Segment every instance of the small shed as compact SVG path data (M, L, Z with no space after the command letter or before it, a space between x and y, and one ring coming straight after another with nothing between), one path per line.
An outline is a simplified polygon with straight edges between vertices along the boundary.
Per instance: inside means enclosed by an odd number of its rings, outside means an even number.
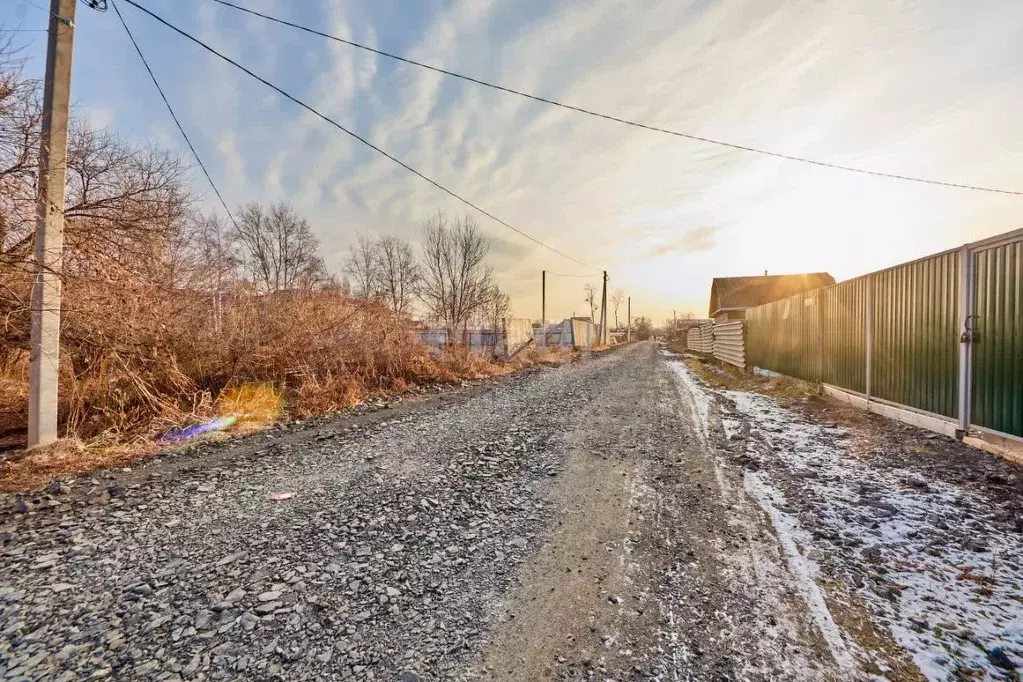
M832 285L836 283L834 278L827 272L778 275L713 278L710 299L710 317L718 324L734 320L744 320L746 309L784 298L796 294Z

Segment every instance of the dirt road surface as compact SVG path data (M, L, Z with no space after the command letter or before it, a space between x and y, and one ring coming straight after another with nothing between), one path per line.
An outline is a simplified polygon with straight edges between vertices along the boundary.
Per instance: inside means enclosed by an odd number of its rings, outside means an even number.
M570 365L282 433L257 434L224 446L204 446L128 471L55 484L45 493L0 498L0 679L240 680L914 680L973 672L973 679L1010 679L1023 651L1019 604L1020 536L1009 495L994 501L954 480L916 486L904 507L882 498L886 486L904 489L901 470L882 475L844 446L832 447L843 429L812 424L768 398L709 390L678 360L646 342L587 357ZM946 523L940 555L977 561L955 598L973 601L961 619L955 608L926 609L947 593L929 524ZM944 512L965 504L974 523L968 535ZM852 494L873 498L882 517L861 513ZM968 553L991 549L997 537L998 568ZM898 576L917 569L932 578L907 586ZM904 522L905 537L886 532L888 522ZM931 602L914 598L916 589L931 589ZM1015 473L992 464L1004 482ZM934 561L910 565L917 553Z

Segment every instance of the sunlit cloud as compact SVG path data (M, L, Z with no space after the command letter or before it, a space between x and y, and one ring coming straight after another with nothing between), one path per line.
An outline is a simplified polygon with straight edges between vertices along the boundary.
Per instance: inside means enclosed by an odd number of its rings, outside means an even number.
M701 251L709 251L715 246L714 237L719 229L715 227L707 226L688 230L680 234L674 241L655 245L649 252L651 259L674 253L691 253Z
M168 17L445 186L537 238L586 262L585 268L560 258L478 214L479 225L493 238L493 263L519 314L539 315L539 271L610 271L614 284L633 295L633 312L661 319L675 309L704 313L712 276L827 270L840 279L1018 226L1019 199L943 189L839 172L630 128L456 81L206 3L184 3L167 9ZM467 0L424 4L246 0L245 5L439 66L584 107L712 138L883 171L1019 189L1023 186L1023 145L1011 113L1023 107L1023 79L1015 39L1023 29L1023 5L1013 0L995 0L979 11L967 3L818 2L665 0L641 6L623 0L547 3ZM286 199L309 217L332 267L339 267L349 246L363 230L415 239L423 219L437 210L460 215L466 206L134 12L130 17L202 155L230 201ZM75 98L85 97L91 111L113 110L112 125L133 136L175 135L154 93L140 90L129 52L111 66L109 28L77 34ZM547 303L552 318L581 308L579 280L550 282Z

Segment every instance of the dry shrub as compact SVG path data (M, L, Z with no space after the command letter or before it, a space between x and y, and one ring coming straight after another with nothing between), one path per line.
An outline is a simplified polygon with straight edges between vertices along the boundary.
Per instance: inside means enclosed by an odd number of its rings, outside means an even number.
M168 429L207 422L216 417L238 416L232 431L248 431L279 419L302 418L350 407L370 396L400 393L418 384L478 379L506 374L527 366L560 364L572 355L564 348L526 348L508 362L477 355L462 347L446 347L432 357L408 323L381 304L354 300L338 290L261 293L241 285L219 295L194 289L167 286L157 277L69 277L65 277L61 348L59 421L64 439L59 446L7 461L0 473L0 488L11 490L41 484L53 477L125 464L155 451L154 439ZM23 445L26 422L29 276L23 268L0 269L3 350L0 355L0 439L13 432ZM19 446L0 440L0 450Z
M26 353L18 359L7 363L0 362L0 438L4 437L10 433L21 429L27 422L28 388L28 357Z
M368 395L435 379L441 372L408 324L379 304L355 301L338 291L293 291L264 294L241 288L219 296L129 281L66 279L60 371L60 422L65 433L88 442L129 442L149 438L170 427L206 420L218 415L260 413L254 418L271 422L284 407L285 416L303 416L348 407ZM0 401L0 412L9 423L25 426L25 357L16 363L6 363L0 385L20 390L5 390ZM6 329L21 328L20 345L27 347L27 314ZM23 277L20 300L28 301L27 277Z
M570 360L573 356L572 350L566 346L554 345L547 347L531 345L521 351L511 360L512 364L518 367L543 366L557 366Z
M484 355L474 353L464 346L445 346L438 355L437 363L439 367L438 380L450 382L462 380L477 380L504 374L514 370L506 363L500 363Z
M559 364L571 355L563 348L526 348L510 361L496 361L457 346L444 348L433 358L408 324L381 304L354 300L337 290L261 293L242 287L218 295L165 287L143 281L66 278L62 331L59 416L63 434L91 445L145 444L167 429L234 415L243 423L265 424L281 418L301 418L347 408L371 396L405 391L416 384L478 379L505 374L526 366ZM27 315L22 315L19 335L10 333L20 325L10 324L5 331L22 349L15 359L0 363L0 412L5 427L24 431L27 384ZM8 292L21 287L20 303L28 302L28 277L8 278Z
M283 414L284 404L283 396L271 383L248 383L235 387L231 386L224 389L221 393L216 403L216 410L219 416L236 416L239 422L251 422L257 424L265 424L273 422Z

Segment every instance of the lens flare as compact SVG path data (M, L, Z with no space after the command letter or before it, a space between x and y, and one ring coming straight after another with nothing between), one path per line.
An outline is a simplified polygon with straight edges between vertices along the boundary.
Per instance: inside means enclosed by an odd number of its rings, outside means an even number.
M224 430L238 421L238 417L232 414L231 416L219 417L203 424L194 425L180 428L173 428L162 434L159 440L166 442L175 442L190 439L205 433Z
M229 415L237 415L240 421L261 424L271 423L279 417L283 409L283 398L278 390L272 385L268 383L248 383L240 386L227 388L221 393L216 405L218 413Z
M283 409L283 396L269 383L251 383L225 389L221 394L216 404L217 411L224 415L204 423L183 427L173 428L160 435L158 440L162 442L178 442L194 438L203 434L222 431L234 425L239 425L242 431L255 430L266 424L274 422L280 415Z

